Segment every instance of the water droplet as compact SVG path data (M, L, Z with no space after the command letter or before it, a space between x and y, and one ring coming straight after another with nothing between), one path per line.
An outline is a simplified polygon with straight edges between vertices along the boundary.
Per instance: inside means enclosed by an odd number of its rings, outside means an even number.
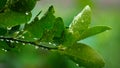
M31 45L29 42L28 45Z
M11 27L7 27L7 30L11 30Z
M14 43L14 41L10 40L11 43Z
M26 37L22 36L20 37L24 39Z
M29 15L29 13L27 12L24 14Z
M66 51L66 47L65 47L60 48L64 51L65 49Z
M3 48L2 50L6 52L8 51Z
M6 49L1 49L4 50Z
M25 43L22 43L22 45L25 45Z
M38 40L38 38L33 38L34 40Z
M4 39L0 39L2 41L4 41Z
M3 50L6 52L7 52L7 50Z
M56 44L53 44L53 46L56 46Z
M8 42L9 42L9 40L5 40Z
M79 67L79 64L77 64L75 65Z
M20 42L16 41L14 42L18 43Z
M17 31L16 34L19 34L19 31Z
M49 44L52 44L50 41Z
M35 49L38 49L40 47L36 46L35 45Z

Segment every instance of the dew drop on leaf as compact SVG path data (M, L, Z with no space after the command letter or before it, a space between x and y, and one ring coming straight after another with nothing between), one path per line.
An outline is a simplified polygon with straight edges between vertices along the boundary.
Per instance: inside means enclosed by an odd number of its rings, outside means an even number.
M34 40L38 40L38 38L33 38Z
M4 49L3 49L2 50L6 52L8 51Z
M79 64L77 64L75 65L79 67Z
M24 39L25 37L24 36L20 37Z
M9 42L9 40L5 40L8 42Z
M7 27L7 30L11 30L11 27Z
M17 34L19 34L19 31L16 31L18 32L14 32Z
M56 46L56 44L53 44L53 46Z
M4 41L4 39L0 39L0 41Z
M10 40L11 43L14 43L14 41Z
M52 44L50 41L49 44Z
M35 45L35 49L38 49L40 47L36 46Z
M29 15L29 13L27 12L24 14Z
M3 48L2 50L4 50Z
M16 41L14 42L18 43L20 42Z
M22 43L22 45L25 45L25 43Z
M3 50L6 52L7 52L7 50Z

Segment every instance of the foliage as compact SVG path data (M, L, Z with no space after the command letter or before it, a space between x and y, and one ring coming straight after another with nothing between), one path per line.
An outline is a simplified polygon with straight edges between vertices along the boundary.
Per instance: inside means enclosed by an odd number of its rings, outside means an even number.
M82 66L88 68L100 68L104 67L104 63L105 65L103 58L93 49L89 46L85 44L81 43L79 43L76 41L82 40L89 37L105 31L110 29L110 27L105 26L101 26L89 27L89 25L91 21L91 8L87 5L73 20L69 27L64 26L64 23L61 17L57 17L53 14L55 13L54 8L53 6L50 6L47 12L39 20L38 16L39 16L41 12L29 23L28 22L32 16L31 11L34 7L37 1L35 0L9 0L9 2L6 2L7 7L4 4L5 1L1 1L0 6L0 48L1 53L24 53L22 50L22 48L26 48L24 47L29 45L28 44L34 48L32 45L34 45L36 49L43 49L42 51L46 50L47 48L47 54L48 52L52 53L57 52L62 58L62 56L66 56L70 59L74 61L77 65L77 66L81 67ZM21 5L23 6L20 6ZM4 8L6 9L3 9ZM23 46L24 45L26 46Z

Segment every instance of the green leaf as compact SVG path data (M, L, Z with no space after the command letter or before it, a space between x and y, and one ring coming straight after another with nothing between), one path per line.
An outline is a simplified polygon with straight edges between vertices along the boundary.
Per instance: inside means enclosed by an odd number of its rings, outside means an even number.
M62 18L59 17L55 19L54 25L52 29L46 30L44 31L44 35L42 36L41 41L42 41L46 42L44 41L48 42L52 42L53 40L53 38L57 37L55 38L60 38L62 35L64 28L64 23L62 19Z
M29 24L26 24L25 26L25 30L30 33L28 34L31 34L31 37L34 38L38 38L38 39L42 38L43 34L44 33L49 32L52 28L53 29L54 24L55 20L55 16L52 14L54 14L54 10L53 6L50 6L48 10L45 14L40 20L37 18L33 19L35 20L33 21ZM36 19L37 19L37 20L36 21ZM47 33L47 34L48 34L49 33Z
M42 27L43 25L43 29L46 30L52 29L54 25L55 20L55 16L53 15L55 11L54 10L53 6L50 6L48 10L45 14L40 20L39 22Z
M76 62L78 64L80 65L78 66L83 66L87 68L100 68L104 67L104 63L105 65L103 58L93 49L91 47L81 43L75 43L75 44L69 47L65 48L63 48L64 50L59 52L61 52L61 53L67 56L72 60Z
M79 33L80 34L87 29L88 29L88 27L91 21L91 8L88 6L86 6L73 20L69 27L70 31L74 32L73 33L78 31Z
M31 22L31 23L25 26L25 30L30 34L34 37L32 38L41 38L43 34L43 26L41 26L41 24L37 21L33 22ZM26 35L26 37L27 37L27 36Z
M22 37L19 37L19 39L27 41L35 41L39 39L40 38L35 37L32 33L27 31L22 31L24 32L20 35L18 35ZM25 38L22 38L23 37Z
M3 27L11 27L25 23L26 23L30 20L31 16L31 12L29 15L24 14L26 13L20 13L16 12L9 10L11 11L3 12L5 13L0 13L0 26Z
M98 34L111 29L110 27L106 26L94 26L96 27L92 27L88 29L81 34L80 40L83 39L84 39L91 36Z
M53 41L54 33L52 30L48 30L44 31L42 38L41 37L40 41L47 42L52 42Z
M63 19L59 17L57 18L56 18L53 29L54 36L53 40L55 43L59 45L60 44L63 42L63 38L61 37L63 37L64 29L65 29L63 20L61 20Z
M56 18L53 29L54 35L56 37L61 37L62 34L64 30L64 23L62 19L63 18L57 17L59 18Z
M62 39L63 39L62 45L63 44L65 46L69 46L73 45L76 41L76 36L78 35L75 35L67 29L65 29L63 35Z

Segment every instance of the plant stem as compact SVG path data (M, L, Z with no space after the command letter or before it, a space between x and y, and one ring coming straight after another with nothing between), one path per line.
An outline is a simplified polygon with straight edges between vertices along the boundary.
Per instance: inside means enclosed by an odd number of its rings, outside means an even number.
M7 41L12 41L16 42L16 41L20 43L30 44L36 46L44 48L50 50L52 49L57 50L59 48L57 46L53 47L45 46L41 44L38 44L34 42L27 41L14 38L12 38L0 36L0 39L3 39L4 41L9 40Z

